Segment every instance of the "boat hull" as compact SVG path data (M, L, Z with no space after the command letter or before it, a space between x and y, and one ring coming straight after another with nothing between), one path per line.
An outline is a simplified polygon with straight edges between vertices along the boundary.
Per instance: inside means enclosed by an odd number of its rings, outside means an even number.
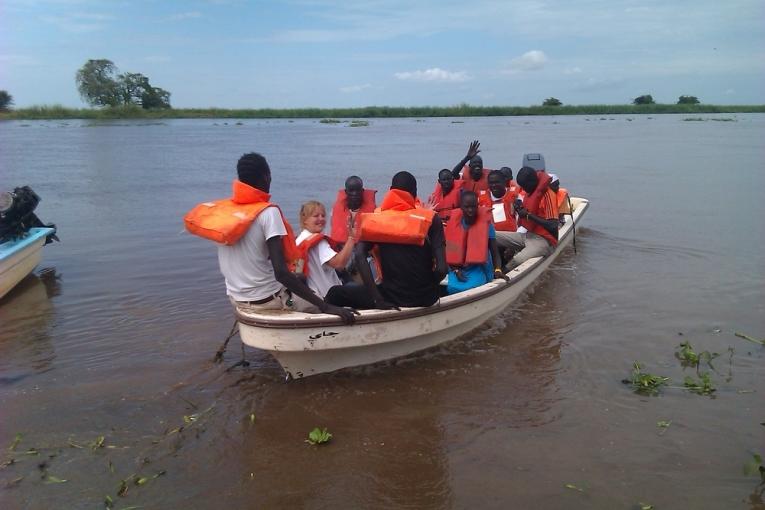
M29 235L25 238L17 241L0 244L0 299L4 296L31 272L40 263L42 255L42 248L48 235L56 231L51 228L34 228L29 230Z
M573 239L573 225L569 224L554 253L547 257L528 260L507 274L511 281L497 280L478 288L444 298L436 305L426 308L406 308L399 311L364 310L353 326L344 325L333 316L304 314L293 312L250 313L237 308L241 339L247 345L269 351L279 362L289 376L300 378L350 367L370 364L403 356L455 339L472 331L507 308L539 277ZM587 201L580 199L575 216L577 222L588 205Z

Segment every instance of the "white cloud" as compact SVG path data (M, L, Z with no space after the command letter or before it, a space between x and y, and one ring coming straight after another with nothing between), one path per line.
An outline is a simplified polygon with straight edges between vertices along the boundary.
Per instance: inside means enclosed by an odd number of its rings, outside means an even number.
M368 89L372 87L372 85L368 83L360 85L355 85L343 87L340 88L340 91L346 93L352 93L359 92L363 90Z
M455 82L464 82L473 78L463 71L453 72L447 71L436 67L424 70L420 70L409 72L398 72L393 75L398 79L404 81L416 81Z
M201 18L202 14L197 11L192 11L188 12L178 13L171 16L170 15L170 19L175 21L179 20L192 19Z
M543 68L548 59L544 52L540 50L531 50L518 57L512 59L506 69L502 70L503 74L515 74L532 71L536 71Z
M573 68L568 68L563 71L563 74L568 75L579 74L583 72L581 68L579 67L571 67Z

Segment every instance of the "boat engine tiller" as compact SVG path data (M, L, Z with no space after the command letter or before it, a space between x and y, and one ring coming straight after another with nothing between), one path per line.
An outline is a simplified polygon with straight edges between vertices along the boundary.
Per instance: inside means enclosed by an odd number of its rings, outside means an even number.
M41 227L55 228L54 224L43 224L39 218L33 213L41 198L28 186L16 187L12 192L0 192L0 243L10 241L24 237L30 228ZM46 245L54 240L59 241L58 237L53 233L46 237Z

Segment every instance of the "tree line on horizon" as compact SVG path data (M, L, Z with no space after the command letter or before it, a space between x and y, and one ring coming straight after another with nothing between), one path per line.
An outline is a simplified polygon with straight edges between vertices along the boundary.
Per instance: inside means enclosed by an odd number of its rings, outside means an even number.
M637 97L633 99L632 104L637 105L641 105L656 104L653 98L650 94L646 94ZM680 105L683 104L700 104L699 100L696 96L686 95L680 95L676 104ZM554 97L551 97L544 100L542 106L562 106L563 104L560 100Z

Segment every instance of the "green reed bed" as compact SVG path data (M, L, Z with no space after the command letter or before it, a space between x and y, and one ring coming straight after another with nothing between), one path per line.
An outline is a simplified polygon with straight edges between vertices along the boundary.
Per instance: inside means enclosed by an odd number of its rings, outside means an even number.
M0 119L15 120L83 119L191 119L196 118L277 119L295 119L300 118L317 119L439 117L585 115L642 114L660 114L765 113L765 105L688 105L666 104L634 105L574 105L552 106L478 106L463 104L443 107L431 106L407 107L375 106L356 108L235 109L207 108L144 109L134 106L96 109L88 108L67 108L60 105L46 105L15 109L9 112L0 113Z

